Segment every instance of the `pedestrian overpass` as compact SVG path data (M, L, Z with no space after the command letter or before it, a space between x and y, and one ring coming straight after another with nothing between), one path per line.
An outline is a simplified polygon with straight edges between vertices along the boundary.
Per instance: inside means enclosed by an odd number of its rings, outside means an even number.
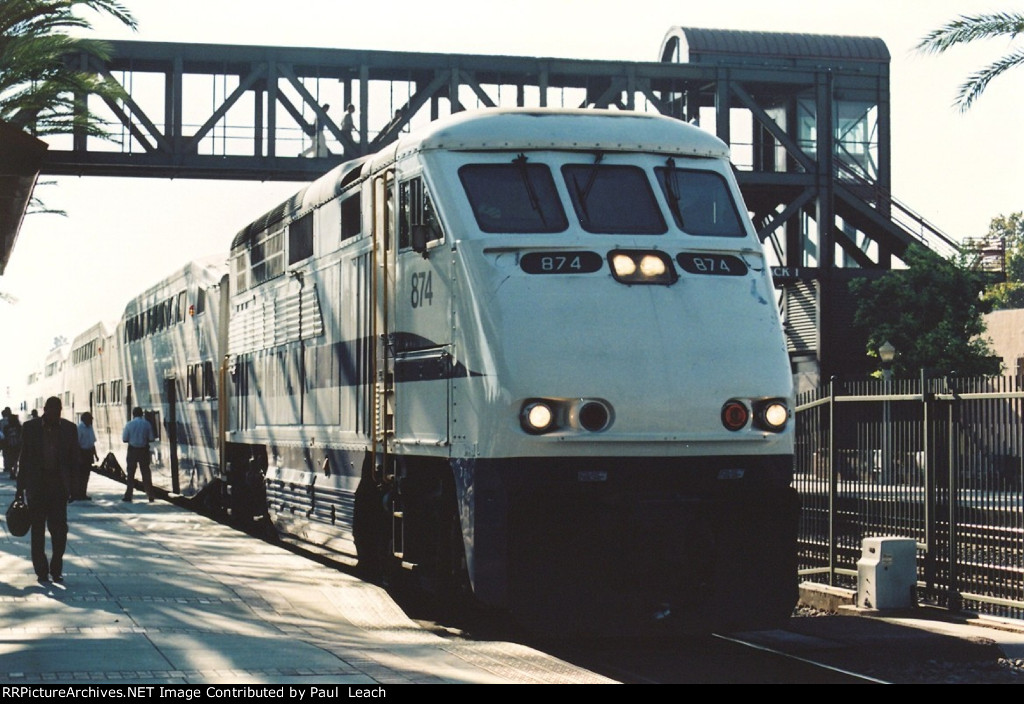
M878 38L716 30L672 27L663 40L654 62L639 62L359 50L114 41L107 62L80 54L69 59L123 88L124 97L114 102L83 96L111 125L109 141L77 133L48 140L48 149L36 157L37 174L309 181L345 160L376 151L418 125L456 111L500 106L601 108L652 111L698 124L729 143L741 188L759 234L773 254L795 370L808 366L824 376L864 364L863 354L847 338L852 311L846 285L849 278L887 271L916 242L946 257L958 251L955 242L892 196L889 52ZM25 191L25 156L14 175L0 174L0 265L6 265L20 221L16 207ZM348 104L355 108L351 128L341 125ZM0 164L10 161L0 146Z

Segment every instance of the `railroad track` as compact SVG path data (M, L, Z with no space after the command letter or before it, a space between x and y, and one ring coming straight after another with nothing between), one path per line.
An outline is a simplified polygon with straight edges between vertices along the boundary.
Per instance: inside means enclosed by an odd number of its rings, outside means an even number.
M609 641L594 643L530 643L533 647L614 680L629 684L678 683L695 684L879 684L883 680L745 639L741 636L710 635L668 639Z

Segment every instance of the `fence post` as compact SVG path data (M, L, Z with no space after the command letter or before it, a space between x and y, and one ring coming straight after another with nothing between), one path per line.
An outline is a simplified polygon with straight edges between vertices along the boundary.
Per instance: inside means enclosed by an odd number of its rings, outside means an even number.
M837 566L837 522L836 499L838 488L838 453L835 440L836 392L836 377L832 376L829 381L829 431L828 435L829 449L829 493L828 497L829 511L828 566L828 586L835 586L835 578Z
M948 515L947 519L948 535L948 601L947 608L951 611L961 611L962 603L958 588L957 557L957 540L956 507L958 494L957 471L957 449L958 445L956 437L957 408L959 404L955 373L951 373L947 378L947 382L952 398L949 404L948 421L948 445L949 451L948 466Z
M930 593L934 593L936 576L936 555L937 549L935 537L936 528L935 505L936 498L935 461L932 445L933 440L931 430L932 412L935 402L935 395L930 389L930 380L925 369L921 369L921 388L923 409L922 414L922 446L924 453L924 504L923 508L925 553L924 572L926 588Z

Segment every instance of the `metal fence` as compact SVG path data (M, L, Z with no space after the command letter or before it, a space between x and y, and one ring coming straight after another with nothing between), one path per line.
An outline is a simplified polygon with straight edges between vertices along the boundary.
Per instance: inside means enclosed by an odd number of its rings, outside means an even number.
M796 485L803 503L799 533L799 567L802 580L855 588L862 540L875 535L911 538L917 543L918 595L919 602L1015 618L1024 618L1024 493L1024 393L1021 378L935 379L922 377L918 379L831 383L826 387L799 396L796 411Z

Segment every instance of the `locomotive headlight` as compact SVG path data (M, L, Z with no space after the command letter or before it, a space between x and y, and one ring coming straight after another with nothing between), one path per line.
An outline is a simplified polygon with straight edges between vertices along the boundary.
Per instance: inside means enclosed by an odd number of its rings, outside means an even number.
M755 425L760 428L772 432L781 432L785 427L788 421L790 413L788 407L784 401L780 399L769 399L755 404Z
M658 277L663 276L666 272L666 264L661 258L651 255L645 255L640 261L640 270L643 275L647 277Z
M611 256L611 262L614 273L617 278L625 278L633 276L638 268L633 258L625 254L616 254Z
M520 413L520 419L521 425L526 432L533 434L540 434L545 432L552 428L554 420L554 413L552 407L543 401L529 401L524 404Z
M671 285L677 281L678 276L670 258L663 252L657 251L615 250L608 253L608 259L614 278L621 283L630 285L635 284L646 284Z

